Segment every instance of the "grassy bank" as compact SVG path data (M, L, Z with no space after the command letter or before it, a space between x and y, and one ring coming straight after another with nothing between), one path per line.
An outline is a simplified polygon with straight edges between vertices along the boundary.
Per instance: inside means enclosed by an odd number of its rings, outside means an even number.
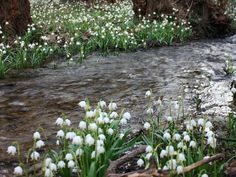
M38 67L51 55L60 54L65 56L69 60L73 60L73 55L80 53L80 61L86 58L87 55L94 51L99 51L106 54L112 51L127 51L154 46L158 46L169 45L175 42L183 41L191 37L192 30L190 25L185 21L177 19L175 16L160 16L161 20L152 22L144 19L138 22L138 20L133 18L133 14L132 6L129 2L125 1L118 5L102 5L91 8L87 8L85 4L40 4L32 6L32 12L33 24L29 26L28 31L25 36L17 38L14 42L9 42L6 35L0 31L2 42L0 45L0 77L4 77L11 69L17 69L29 67Z
M98 51L105 54L116 51L131 51L140 48L169 45L175 42L182 42L192 37L192 32L191 25L187 22L177 18L174 13L172 16L159 15L160 21L155 21L151 22L145 19L134 19L134 13L130 1L123 1L122 3L114 5L97 5L92 8L88 8L85 4L33 4L31 10L32 14L33 24L29 26L28 31L24 36L16 38L14 41L7 41L7 34L3 34L0 26L0 78L3 78L11 69L32 68L40 67L49 56L61 55L67 59L72 61L75 54L80 54L80 62L85 59L87 55L94 51ZM228 12L234 20L233 25L236 25L236 14L235 3L233 0Z

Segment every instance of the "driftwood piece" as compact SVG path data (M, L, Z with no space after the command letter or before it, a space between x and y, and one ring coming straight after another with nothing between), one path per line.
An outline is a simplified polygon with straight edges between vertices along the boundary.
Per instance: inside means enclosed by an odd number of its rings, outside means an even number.
M125 155L118 159L114 161L110 161L110 164L107 170L106 176L108 176L108 174L111 174L116 173L116 170L119 165L121 165L126 162L133 159L135 157L145 152L146 148L146 147L147 146L143 145L138 148L134 150L130 153Z
M158 171L157 169L157 165L156 161L154 157L151 157L150 160L150 165L148 169L138 170L134 172L127 173L121 174L108 174L107 177L168 177L169 175L168 171Z
M121 165L135 157L145 152L146 146L140 146L140 147L132 151L131 153L127 154L120 158L115 161L111 161L106 174L106 177L167 177L171 174L170 173L169 171L165 171L159 170L158 171L156 161L152 156L150 159L150 165L148 169L139 170L132 172L127 173L119 174L116 173L116 169ZM219 153L208 158L203 159L195 163L183 168L183 172L181 173L187 173L205 164L224 158L225 155L223 153Z

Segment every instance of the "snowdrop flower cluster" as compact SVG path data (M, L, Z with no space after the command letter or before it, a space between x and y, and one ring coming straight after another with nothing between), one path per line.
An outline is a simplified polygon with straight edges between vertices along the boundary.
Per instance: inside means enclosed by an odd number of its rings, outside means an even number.
M85 176L90 176L87 174L90 170L91 166L95 164L97 170L105 164L109 165L109 160L117 155L117 150L121 151L133 145L133 143L127 145L126 139L129 133L128 123L132 117L130 113L126 111L122 111L118 114L118 107L116 103L112 102L108 104L104 101L99 101L96 108L93 110L88 101L82 101L78 103L79 109L84 110L84 118L78 124L77 128L73 127L71 120L66 116L61 116L56 119L55 124L59 129L56 134L56 144L59 152L54 151L52 156L50 153L44 155L39 153L41 149L45 146L45 144L39 131L33 132L33 146L29 151L29 157L32 162L35 163L43 159L43 164L42 171L45 177L51 177L57 175L63 176L69 170L71 174L79 172ZM24 174L23 168L19 164L14 171L14 175L23 176ZM11 155L16 155L17 151L17 147L12 145L7 148L7 153ZM147 148L147 153L152 151L151 147ZM139 163L140 167L145 162L140 161ZM99 173L101 173L101 174L105 173L105 169ZM97 174L95 170L94 177ZM123 126L122 130L119 126ZM86 165L89 169L85 169Z
M146 160L138 159L137 163L140 167L146 165L141 162L148 162L151 156L155 157L160 167L164 170L171 170L178 174L182 173L185 166L190 165L188 157L192 157L191 162L194 158L194 155L200 152L202 147L207 148L209 153L214 153L216 146L216 135L213 131L213 125L210 121L201 118L197 120L193 119L188 119L190 120L185 121L185 125L184 129L178 130L178 127L172 125L176 124L172 118L167 117L167 124L165 129L163 132L162 137L164 141L160 144L164 144L160 147L158 144L156 149L155 146L157 145L152 146L148 145L146 151L146 155L142 156ZM146 122L143 126L145 130L152 131L152 133L148 132L146 137L147 139L152 138L148 141L153 142L153 135L156 131L156 129L152 127L155 124ZM203 159L205 155L209 154L205 154L202 158ZM200 139L202 141L196 141ZM153 151L154 148L157 151ZM203 154L206 152L202 152Z
M29 151L29 155L30 159L34 162L38 161L40 159L40 155L38 151L36 150L40 149L45 146L45 144L43 140L41 138L41 134L37 131L33 133L33 142L34 140L33 146ZM7 152L8 154L13 155L13 156L17 154L17 153L20 154L20 152L18 152L17 151L16 145L18 148L19 144L15 142L16 146L12 145L8 147ZM13 173L17 176L22 176L24 172L22 166L22 162L20 165L14 168L14 172ZM18 150L19 151L19 147Z

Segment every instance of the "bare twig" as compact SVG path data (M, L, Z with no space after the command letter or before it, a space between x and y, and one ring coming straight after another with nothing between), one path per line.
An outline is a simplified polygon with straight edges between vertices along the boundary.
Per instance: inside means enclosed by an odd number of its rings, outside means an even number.
M222 158L224 158L225 155L223 153L219 153L219 154L214 155L208 158L206 158L197 162L186 167L184 167L183 172L184 173L190 172L191 171L205 164L218 160Z

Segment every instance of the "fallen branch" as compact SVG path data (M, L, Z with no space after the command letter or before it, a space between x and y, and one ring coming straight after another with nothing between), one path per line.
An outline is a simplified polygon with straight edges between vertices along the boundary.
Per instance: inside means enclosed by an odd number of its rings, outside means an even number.
M154 157L151 157L150 160L150 165L148 169L138 170L134 172L132 172L121 174L109 174L106 176L111 177L167 177L169 176L169 172L167 171L158 171L157 169L157 165L156 161Z
M183 172L184 173L190 172L191 171L205 164L218 160L222 158L224 158L225 155L223 153L219 153L219 154L214 155L208 158L206 158L197 162L186 167L184 167Z
M108 176L110 174L116 173L116 170L118 166L128 161L133 159L135 157L145 152L146 148L146 146L144 145L140 146L139 148L135 149L128 154L125 155L118 159L114 161L110 161L110 164L107 170L106 176Z
M168 177L170 173L170 171L165 171L159 170L158 172L156 160L152 156L150 159L150 165L148 169L139 170L132 172L120 174L116 174L116 170L118 167L119 166L139 155L145 152L146 146L140 146L140 147L132 151L131 153L127 154L120 158L115 161L111 161L106 174L107 177ZM187 173L205 164L224 158L225 155L223 153L219 153L208 158L206 158L188 166L183 168L183 174Z

